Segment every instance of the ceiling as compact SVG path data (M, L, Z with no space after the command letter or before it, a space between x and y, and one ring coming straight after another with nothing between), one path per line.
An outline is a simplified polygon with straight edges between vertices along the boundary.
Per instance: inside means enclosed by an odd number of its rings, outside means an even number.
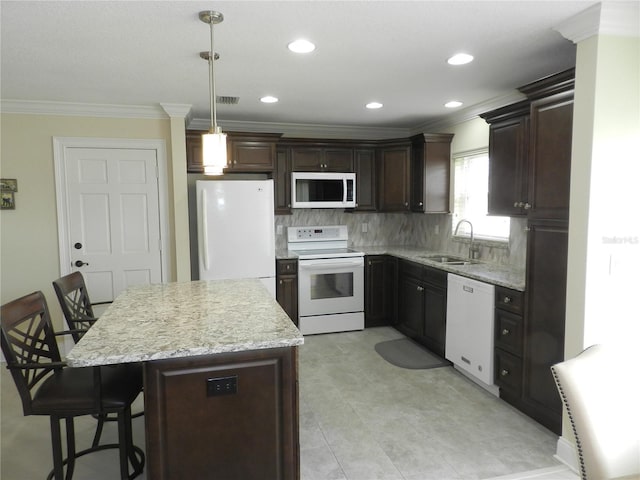
M208 67L198 52L209 50L209 26L198 19L198 11L214 9L224 14L224 21L215 27L215 49L221 58L216 63L217 95L240 97L237 105L218 105L218 121L285 124L324 125L398 129L412 129L456 114L443 104L454 99L464 103L457 112L514 95L516 87L575 65L575 45L552 28L597 2L589 1L326 1L1 1L1 97L3 101L63 102L137 106L157 106L162 103L193 105L191 116L204 122L209 118ZM309 55L292 54L285 46L300 36L315 42L317 49ZM471 53L476 61L456 68L447 64L447 58L457 52ZM276 104L263 104L258 99L266 94L280 98ZM372 100L385 104L381 110L367 110L363 106Z

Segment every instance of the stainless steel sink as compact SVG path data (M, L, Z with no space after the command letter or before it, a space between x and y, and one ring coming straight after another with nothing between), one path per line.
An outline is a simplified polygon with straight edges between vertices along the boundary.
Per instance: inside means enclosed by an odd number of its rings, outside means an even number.
M463 258L443 255L419 255L418 257L435 262L447 265L457 265L455 266L475 264L478 263L477 261Z

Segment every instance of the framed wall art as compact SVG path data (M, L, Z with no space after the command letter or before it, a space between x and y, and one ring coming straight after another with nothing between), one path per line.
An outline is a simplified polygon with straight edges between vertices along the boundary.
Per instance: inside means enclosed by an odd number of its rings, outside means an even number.
M0 179L0 210L4 210L15 209L15 198L14 193L18 191L17 179Z

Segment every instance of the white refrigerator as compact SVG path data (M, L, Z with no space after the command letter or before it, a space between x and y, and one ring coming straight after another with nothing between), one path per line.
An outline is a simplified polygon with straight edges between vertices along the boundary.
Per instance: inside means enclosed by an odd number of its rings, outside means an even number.
M220 279L259 278L275 299L275 247L274 224L274 199L273 180L196 180L199 278L203 280Z

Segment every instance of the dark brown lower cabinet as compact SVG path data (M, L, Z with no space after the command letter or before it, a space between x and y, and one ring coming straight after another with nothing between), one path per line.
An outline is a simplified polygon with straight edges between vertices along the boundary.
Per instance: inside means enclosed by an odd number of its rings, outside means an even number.
M551 365L563 361L564 356L568 235L568 222L561 220L530 220L527 248L527 291L523 353L523 387L521 409L526 413L554 432L560 434L562 430L562 403L550 370Z
M419 340L432 352L444 357L445 353L447 290L447 273L436 269L425 267L425 281L424 285L425 307L425 324L423 338Z
M297 347L289 347L145 362L145 397L147 477L157 480L205 479L209 478L254 480L263 479L300 479L299 457Z
M523 371L522 367L523 347L524 311L524 293L499 286L495 286L495 306L494 315L495 319L494 330L495 360L494 364L495 372L494 376L496 385L500 388L500 398L518 407L522 396Z
M365 328L390 325L395 324L396 308L397 260L393 257L385 255L368 255L365 259Z
M298 324L298 284L297 267L298 263L296 259L281 259L276 261L276 299L280 305L297 327Z
M412 262L399 260L398 287L398 318L396 326L402 333L426 346L432 352L444 357L445 349L447 272L425 266Z

